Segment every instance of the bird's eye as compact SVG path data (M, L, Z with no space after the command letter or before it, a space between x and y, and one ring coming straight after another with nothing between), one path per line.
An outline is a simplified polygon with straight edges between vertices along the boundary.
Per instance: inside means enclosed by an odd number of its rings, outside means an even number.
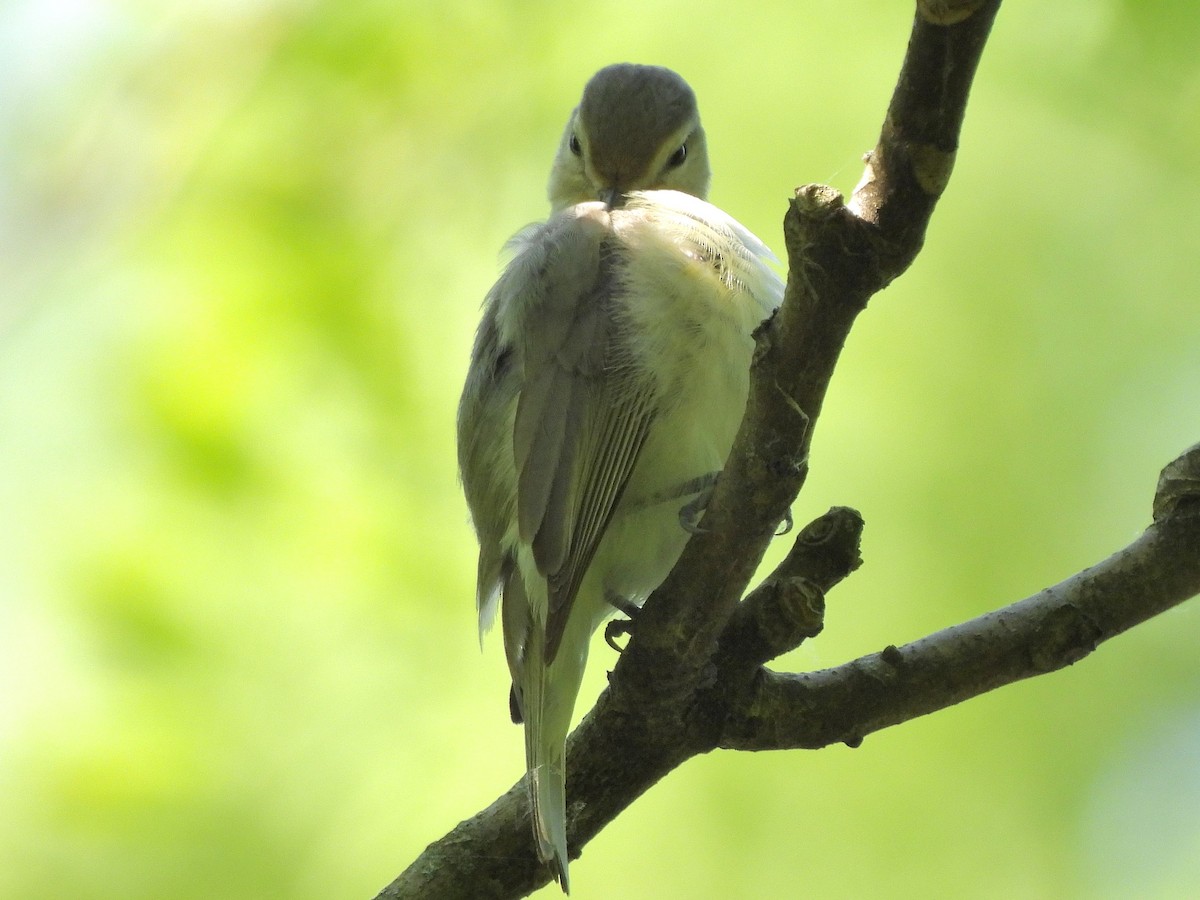
M668 168L677 168L683 164L687 157L687 145L683 144L668 158Z
M577 135L572 134L569 140L569 149L577 157L582 155L582 149L580 141Z

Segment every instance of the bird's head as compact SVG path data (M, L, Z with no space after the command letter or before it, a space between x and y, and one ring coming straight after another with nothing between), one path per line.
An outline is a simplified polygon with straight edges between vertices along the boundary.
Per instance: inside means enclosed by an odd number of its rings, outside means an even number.
M579 105L569 118L552 169L548 192L554 212L581 202L600 200L610 207L620 206L628 192L642 190L678 190L705 199L710 178L705 138L693 91L679 75L663 67L617 63L600 70L588 81Z

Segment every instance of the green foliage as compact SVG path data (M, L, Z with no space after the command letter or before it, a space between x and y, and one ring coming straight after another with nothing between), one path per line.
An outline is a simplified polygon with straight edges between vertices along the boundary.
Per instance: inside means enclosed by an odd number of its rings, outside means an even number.
M0 15L4 133L0 134L0 857L0 897L369 897L431 841L521 776L521 736L508 722L500 642L477 649L472 605L474 544L454 474L453 418L477 311L508 235L545 212L544 181L562 122L589 74L625 58L674 66L696 87L712 143L715 200L775 247L789 189L823 180L850 191L877 132L907 35L908 13L881 1L797 9L794 4L288 3L100 4L65 25L20 2ZM802 521L836 503L859 507L867 520L864 568L831 596L826 634L783 662L797 669L830 666L1022 597L1109 554L1146 526L1157 469L1200 435L1200 271L1199 19L1189 3L1073 2L1003 9L974 92L955 175L915 268L871 305L849 343L814 444L812 476L795 514ZM655 788L590 846L572 872L577 897L1105 897L1185 897L1196 885L1200 809L1200 613L1193 603L1139 629L1076 667L868 739L861 749L696 759ZM584 696L601 688L609 651L598 648Z

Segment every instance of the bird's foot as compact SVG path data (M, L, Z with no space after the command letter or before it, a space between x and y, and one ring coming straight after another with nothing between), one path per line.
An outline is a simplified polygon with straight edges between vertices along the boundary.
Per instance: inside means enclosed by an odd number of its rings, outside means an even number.
M679 522L682 528L690 534L704 533L705 529L701 528L699 524L715 489L716 475L714 474L708 484L700 489L699 493L679 510Z
M628 618L622 619L613 619L606 624L604 636L607 644L618 653L623 652L623 647L617 643L617 638L632 634L639 608L623 597L616 595L608 595L607 602Z

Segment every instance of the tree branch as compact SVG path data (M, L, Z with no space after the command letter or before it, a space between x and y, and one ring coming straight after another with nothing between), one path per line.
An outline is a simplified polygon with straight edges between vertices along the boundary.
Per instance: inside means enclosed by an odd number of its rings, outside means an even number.
M1107 561L1020 603L916 642L821 672L781 676L761 665L820 630L825 593L857 567L862 520L852 510L834 509L802 531L786 561L755 591L738 604L769 542L806 478L808 450L828 385L848 332L870 297L907 269L921 248L929 219L950 175L970 87L1000 0L919 0L909 46L877 147L867 156L865 173L848 204L832 189L813 185L798 189L783 221L790 270L784 304L759 331L746 415L701 525L669 577L647 602L607 689L568 741L568 839L572 855L654 783L688 758L715 748L817 747L839 741L856 744L863 736L1005 684L1075 662L1104 640L1200 591L1200 445L1166 469L1155 503L1155 523L1139 540ZM536 859L523 780L488 807L431 845L378 898L500 898L521 896L548 882L550 873Z
M1200 593L1200 443L1165 468L1154 500L1155 522L1135 542L1096 565L1026 599L901 647L892 647L833 669L798 675L761 671L752 694L732 706L736 713L719 745L746 750L817 748L838 742L856 745L865 735L955 704L1016 681L1052 672L1082 660L1101 643Z

